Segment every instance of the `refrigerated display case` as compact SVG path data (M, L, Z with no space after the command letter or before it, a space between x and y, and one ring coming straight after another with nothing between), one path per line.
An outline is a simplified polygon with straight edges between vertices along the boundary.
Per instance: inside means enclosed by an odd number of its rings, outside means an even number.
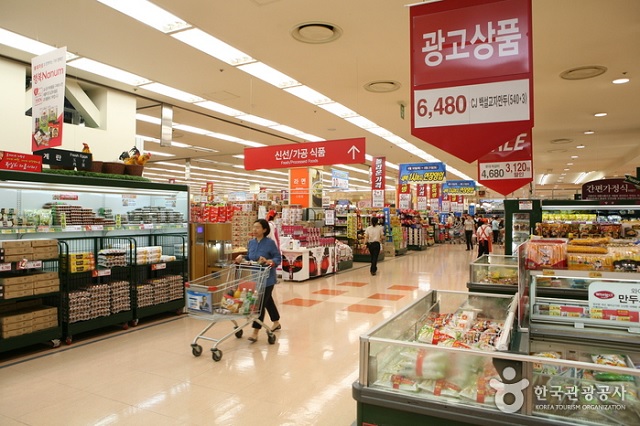
M518 290L518 258L514 256L487 254L470 263L470 277L466 287L471 291L505 294L515 294Z
M432 291L362 336L360 340L360 367L358 380L353 384L352 393L357 403L357 425L382 424L436 424L459 425L469 424L520 425L591 425L595 424L636 425L640 422L637 384L640 380L640 371L633 367L640 361L637 352L612 351L610 347L570 342L562 348L545 341L533 341L530 347L528 339L505 339L508 351L500 351L490 345L477 345L484 339L470 338L476 326L475 320L500 322L507 317L499 339L509 336L508 318L512 315L515 296ZM450 313L448 321L465 324L464 312L476 312L476 318L456 332L442 325L433 328L433 321L445 321L444 313Z
M536 223L541 221L542 217L541 206L541 200L527 200L516 199L518 200L504 200L505 216L505 255L513 255L517 246L522 243L528 240L530 235L534 232Z
M529 323L529 331L532 339L579 340L616 347L628 351L640 351L640 273L560 270L545 270L543 271L529 271L529 298L525 323Z

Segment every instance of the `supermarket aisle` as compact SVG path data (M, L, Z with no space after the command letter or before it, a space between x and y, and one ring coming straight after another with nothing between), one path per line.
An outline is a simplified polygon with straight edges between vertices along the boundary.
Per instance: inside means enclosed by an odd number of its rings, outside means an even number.
M91 342L79 341L70 346L18 359L0 361L0 425L249 425L352 425L356 418L356 405L351 395L351 385L358 375L359 335L380 322L430 289L466 290L470 262L475 258L475 253L465 251L464 246L447 244L382 261L377 276L369 276L368 264L356 263L354 268L331 277L299 283L279 283L275 292L281 315L282 330L277 332L278 340L274 345L268 345L265 332L254 345L246 339L251 330L245 329L245 338L228 340L220 345L223 355L221 362L211 360L208 344L201 358L192 357L190 343L206 323L184 316L172 318L165 322L108 335ZM231 322L221 322L212 328L213 335L221 335L231 327Z

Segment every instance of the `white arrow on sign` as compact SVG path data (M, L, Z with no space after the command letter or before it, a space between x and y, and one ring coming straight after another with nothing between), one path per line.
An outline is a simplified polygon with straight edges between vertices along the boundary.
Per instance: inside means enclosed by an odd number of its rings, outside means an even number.
M360 152L354 144L347 152L352 154L352 159L354 160L356 156L357 155L355 154Z

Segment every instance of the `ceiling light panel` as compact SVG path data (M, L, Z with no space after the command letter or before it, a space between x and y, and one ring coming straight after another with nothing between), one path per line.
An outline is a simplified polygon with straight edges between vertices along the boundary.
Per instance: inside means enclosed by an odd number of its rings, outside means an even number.
M161 123L161 119L143 114L136 113L136 120L146 122L152 124L160 125Z
M149 26L164 33L169 33L191 27L190 24L150 2L146 0L96 0L99 2Z
M351 117L345 118L345 120L361 128L366 130L370 128L372 128L381 127L376 124L362 116L358 116L356 117Z
M327 140L314 135L313 135L306 133L302 133L296 136L308 142L321 142Z
M235 117L235 118L255 124L266 127L277 125L278 123L261 117L249 114L242 114L244 115L239 115Z
M196 95L159 83L151 83L139 87L174 99L189 103L199 102L204 101L204 99Z
M199 106L206 109L226 115L233 117L244 114L244 112L240 111L212 101L205 101L203 102L196 102L195 105Z
M68 66L72 67L98 75L112 80L117 81L133 86L140 86L140 85L149 83L152 81L145 78L111 66L86 58L80 58L67 63Z
M341 118L354 117L359 115L354 111L339 103L335 102L331 102L318 105L321 108Z
M300 85L299 82L285 74L261 62L254 62L237 66L237 68L247 73L268 83L281 89Z
M197 28L187 30L179 32L171 35L171 36L196 49L206 54L222 61L230 65L235 66L256 61L245 53L235 48L205 32Z
M57 48L46 44L12 32L4 29L0 28L0 43L9 47L36 55L41 55L52 51ZM67 51L66 58L67 61L79 57Z
M276 126L272 126L269 128L279 131L283 133L288 134L295 136L298 136L304 133L300 131L291 127L284 125L278 125Z
M284 90L289 93L314 105L319 105L327 103L333 102L331 99L307 86L300 86L285 88Z

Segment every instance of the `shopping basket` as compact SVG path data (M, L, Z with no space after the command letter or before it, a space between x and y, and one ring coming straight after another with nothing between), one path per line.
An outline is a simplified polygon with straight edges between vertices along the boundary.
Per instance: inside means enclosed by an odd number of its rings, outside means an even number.
M214 342L211 352L214 361L220 361L223 354L217 345L234 335L238 338L242 337L244 328L256 321L267 331L269 344L274 344L276 340L275 334L258 319L262 307L267 278L270 272L270 267L254 263L246 264L234 265L222 270L189 282L185 285L186 307L189 316L198 319L206 320L210 322L194 339L191 344L192 352L195 357L202 355L203 348L197 343L200 339ZM232 321L233 329L223 337L213 338L205 335L215 324L224 321Z

